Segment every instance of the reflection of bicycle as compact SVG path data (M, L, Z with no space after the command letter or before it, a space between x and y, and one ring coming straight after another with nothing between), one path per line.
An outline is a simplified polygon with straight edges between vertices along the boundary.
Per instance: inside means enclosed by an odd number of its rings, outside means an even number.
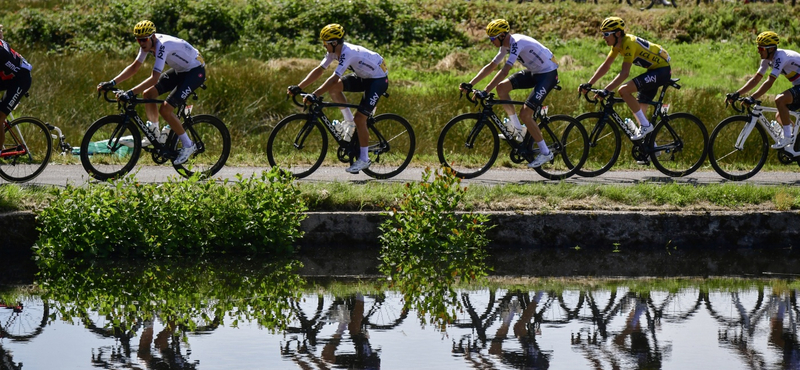
M49 314L49 305L45 302L37 298L31 298L12 304L8 304L0 301L0 338L9 338L14 341L19 341L23 342L28 341L40 334L47 323Z
M488 171L496 160L500 149L498 130L502 133L511 149L510 158L513 163L531 162L540 151L530 134L526 134L522 142L517 142L514 138L515 134L503 124L493 110L493 106L502 104L521 105L526 103L518 101L494 100L494 94L489 94L487 98L483 99L468 92L465 97L471 102L480 105L481 112L458 115L450 120L443 128L438 139L437 150L440 163L454 170L457 176L463 178L474 178ZM554 159L534 169L540 175L551 180L559 180L567 178L575 174L585 162L589 148L586 130L573 117L566 115L547 116L546 108L540 108L535 112L534 117L550 150L554 155ZM555 90L560 90L560 86L556 86Z
M783 138L783 127L779 124L772 125L763 113L777 113L777 108L765 107L761 105L761 101L756 101L756 105L737 107L735 101L732 106L734 110L743 114L747 110L747 115L735 115L722 120L713 130L709 140L709 159L712 166L719 175L727 179L735 181L745 180L757 174L766 162L770 147L770 142L777 142ZM784 148L778 150L778 159L783 164L790 164L796 161L800 166L800 142L795 139ZM800 126L800 112L790 110L789 114L793 119L792 130L795 134ZM742 101L744 97L737 100Z
M177 158L180 141L175 133L170 130L164 141L159 140L160 133L155 133L148 129L136 111L136 105L146 103L161 104L164 100L134 98L127 102L109 98L107 89L104 96L105 100L112 103L118 103L121 113L100 118L89 127L80 145L80 156L84 169L94 178L101 181L121 177L131 171L138 161L142 150L151 153L153 161L160 164ZM188 162L178 165L173 165L177 172L187 178L198 172L202 177L213 176L226 164L231 148L231 140L229 132L224 123L213 115L191 115L191 106L184 105L178 108L178 116L197 149ZM152 144L147 147L142 147L141 131ZM118 93L119 89L111 92Z
M707 151L708 133L702 121L691 113L677 113L667 114L667 106L662 104L667 87L681 88L677 83L678 79L672 79L671 83L663 86L657 101L646 103L656 108L650 122L655 125L653 132L641 140L633 141L632 156L637 161L647 164L652 161L656 168L666 175L674 177L686 176L697 170L705 160ZM610 92L601 105L601 111L584 113L576 118L589 130L589 156L583 167L577 172L580 176L593 177L607 172L618 160L622 145L620 130L629 140L633 133L614 109L615 104L624 103L624 99L614 97L614 93ZM591 100L585 93L583 98L592 103L597 103L597 100ZM603 90L592 89L591 92L597 94Z
M338 145L337 158L341 163L353 163L359 155L358 133L354 132L349 141L344 141L342 129L334 125L323 112L324 108L336 107L359 108L354 104L324 102L319 98L309 106L306 113L293 114L282 119L271 132L267 145L268 160L271 166L279 166L284 170L291 172L294 177L301 178L311 175L323 162L328 150L328 138L326 130L331 134ZM369 151L372 163L369 168L362 170L366 175L378 179L388 179L401 173L411 161L415 148L415 135L413 129L406 119L396 114L388 113L375 116L371 115L366 119L369 132ZM306 107L296 100L298 96L304 97L311 94L300 93L293 96L294 104Z
M51 158L53 137L59 139L59 148L63 154L71 150L70 144L65 142L65 137L59 128L33 117L25 117L15 118L10 113L7 121L2 124L5 132L5 142L0 151L0 178L10 182L25 182L31 180L40 174L47 166ZM51 134L51 130L56 132Z

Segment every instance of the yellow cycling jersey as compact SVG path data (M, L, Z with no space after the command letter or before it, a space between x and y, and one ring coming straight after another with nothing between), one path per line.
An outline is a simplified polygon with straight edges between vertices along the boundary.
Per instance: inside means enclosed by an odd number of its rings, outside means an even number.
M620 48L613 47L608 56L615 57L621 53L623 57L623 62L628 62L638 66L649 70L669 66L670 57L667 52L661 46L630 34L626 34L623 39Z

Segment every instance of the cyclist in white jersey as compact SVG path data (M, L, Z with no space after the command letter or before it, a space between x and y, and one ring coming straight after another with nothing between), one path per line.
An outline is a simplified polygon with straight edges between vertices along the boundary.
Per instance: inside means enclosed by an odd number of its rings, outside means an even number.
M520 112L523 127L512 105L502 105L514 127L509 129L514 132L514 139L521 142L528 130L540 149L540 154L527 166L533 168L538 167L547 162L553 160L554 155L548 148L538 125L533 119L533 115L542 105L545 98L558 82L557 64L551 51L533 38L520 34L509 34L510 27L507 21L503 19L496 19L487 25L486 31L491 43L501 49L491 62L484 66L476 76L468 83L463 83L458 87L463 91L471 90L472 86L491 74L508 54L508 57L503 67L487 85L483 91L479 90L475 93L482 97L497 87L498 97L504 100L510 100L510 90L533 88ZM517 61L527 69L520 71L510 77L506 78L513 65Z
M155 25L150 21L146 20L135 24L134 34L140 47L136 60L110 81L101 83L97 87L98 91L111 89L118 83L128 79L136 74L149 54L154 54L155 60L151 76L133 88L118 95L118 99L125 100L132 99L136 94L143 93L143 98L154 99L166 92L171 92L159 108L156 104L147 104L145 109L148 119L148 128L158 135L158 124L159 114L164 118L180 140L182 147L173 164L184 164L196 150L193 140L187 135L174 111L176 107L183 105L187 97L204 83L206 78L205 63L199 51L182 39L163 34L157 34ZM151 145L149 140L144 139L143 146ZM170 69L164 72L165 65L170 65Z
M32 82L31 74L32 66L3 39L2 25L0 25L0 91L5 90L5 92L0 100L0 149L3 149L3 145L5 141L5 131L2 125L8 116L18 104L20 100L29 90ZM9 148L9 150L17 150L17 148Z
M775 102L778 113L775 118L783 125L783 138L777 143L772 145L772 149L780 149L792 142L792 125L789 110L800 110L800 53L790 50L778 49L779 37L775 32L765 31L758 35L756 41L761 61L759 68L755 75L748 80L743 87L733 93L727 94L726 101L736 101L740 94L745 94L759 83L770 67L772 68L770 75L752 95L744 100L746 104L751 105L771 88L775 81L781 73L792 83L793 87L776 96Z
M339 63L333 74L305 100L313 99L329 91L332 100L337 103L348 103L343 92L365 92L354 117L349 108L340 108L348 131L345 135L345 140L349 140L355 127L357 128L360 151L358 159L345 171L355 174L370 166L371 162L368 156L369 134L366 124L367 117L373 113L380 98L386 91L388 87L388 70L383 58L379 54L360 46L344 42L344 28L338 24L330 24L321 29L320 36L327 53L319 66L314 69L297 85L290 86L287 90L287 94L294 96L319 78L335 59ZM349 68L354 74L344 75Z

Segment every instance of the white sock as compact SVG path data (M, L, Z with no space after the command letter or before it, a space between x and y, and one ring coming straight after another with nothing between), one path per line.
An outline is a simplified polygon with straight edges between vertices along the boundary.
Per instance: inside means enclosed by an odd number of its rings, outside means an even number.
M645 126L650 126L650 123L645 116L642 110L640 108L640 110L634 113L635 118L639 121L640 126L647 127Z
M193 143L191 139L185 131L184 134L180 135L179 134L179 139L180 139L183 146L184 147L189 147L193 145Z
M518 117L516 114L509 116L509 121L513 124L516 129L521 131L523 129Z
M550 153L549 149L546 144L544 140L540 140L542 141L537 142L538 147L539 147L541 155L542 154L547 155Z
M783 128L784 133L784 137L791 137L792 131L792 125L784 125Z
M366 161L368 160L368 148L370 147L360 147L360 151L359 160Z
M344 120L347 121L353 122L354 121L354 117L350 109L345 107L340 107L340 110L342 113Z

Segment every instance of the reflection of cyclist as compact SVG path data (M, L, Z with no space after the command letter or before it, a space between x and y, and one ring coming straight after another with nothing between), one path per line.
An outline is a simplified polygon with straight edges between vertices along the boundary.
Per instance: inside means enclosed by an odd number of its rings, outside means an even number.
M198 361L191 363L186 360L180 350L179 339L175 336L176 324L171 321L166 323L164 328L154 337L153 321L145 322L145 327L141 334L137 353L137 357L146 362L150 368L158 369L162 368L166 365L168 369L196 369ZM162 358L160 359L151 354L151 343L153 343L156 349L160 351Z
M346 303L338 306L337 319L339 322L337 330L330 340L326 343L322 351L321 358L327 362L338 365L343 365L349 368L380 369L380 359L377 352L373 350L369 342L369 335L364 329L362 322L364 318L364 296L360 294L356 294L352 309L348 309ZM351 355L336 355L336 351L341 341L345 329L348 329L356 351L355 356Z
M519 301L514 300L507 303L505 310L501 310L503 322L492 341L490 346L489 353L495 355L502 356L503 360L510 363L513 366L528 369L545 369L549 368L549 356L543 353L540 349L536 341L535 335L541 335L535 318L537 314L536 310L544 293L540 290L525 307L520 314L520 318L513 326L513 331L515 336L520 343L521 353L515 352L503 351L502 346L512 319L519 310ZM537 328L531 332L531 327Z
M751 96L745 99L746 104L751 105L771 88L779 74L783 74L792 82L793 87L776 96L775 102L778 113L776 118L783 126L783 137L777 143L772 145L773 150L783 148L791 142L792 130L792 122L788 111L800 109L800 83L800 53L790 50L778 49L779 37L775 32L766 31L759 34L756 39L757 48L761 60L759 68L755 75L748 80L740 89L733 93L727 95L727 101L734 101L742 94L746 93L756 86L770 67L772 68L769 76Z
M5 90L4 96L0 102L0 123L4 123L11 112L18 104L20 100L27 92L31 85L31 74L32 66L3 39L2 25L0 25L0 90ZM5 130L0 126L0 149L2 148L5 140Z
M653 130L653 126L648 120L645 115L647 108L646 102L652 101L659 87L669 83L671 78L670 56L661 46L653 43L631 34L626 34L624 21L618 17L609 17L602 22L601 29L605 42L612 48L604 61L588 82L580 85L579 91L583 93L589 91L593 85L607 73L617 56L621 54L623 58L622 66L620 72L603 90L602 97L608 96L609 90L614 90L619 86L618 94L624 100L639 123L641 127L630 139L635 140L640 140ZM647 68L646 72L622 84L629 77L631 65ZM638 99L632 95L638 91Z
M136 24L133 33L140 47L136 60L110 81L101 83L97 87L98 91L102 89L109 90L117 84L134 76L139 70L149 53L153 53L155 60L151 76L133 88L119 95L118 99L131 100L136 94L143 93L143 98L154 99L165 92L172 91L159 108L154 104L146 104L146 113L149 121L147 127L157 135L159 113L164 118L183 144L178 156L173 162L175 165L185 163L196 150L193 140L187 135L174 111L176 107L183 105L189 95L203 84L206 78L205 63L198 50L184 40L172 36L156 33L156 28L152 21L145 20ZM165 64L172 68L162 74ZM143 141L143 146L151 145L149 141Z
M616 335L613 340L616 345L624 349L626 346L626 337L630 337L629 347L628 351L636 360L640 368L648 368L661 369L661 357L657 350L654 355L650 349L650 343L647 337L647 333L642 329L643 321L648 319L642 316L647 313L647 304L638 300L629 314L624 330Z
M363 47L344 42L345 29L338 24L329 24L320 31L320 38L323 43L327 53L320 65L314 69L297 85L289 87L287 93L292 96L298 93L304 88L317 80L334 60L338 60L338 66L332 75L305 100L313 99L329 91L331 99L337 103L348 103L342 91L353 92L365 92L354 117L349 108L344 107L340 108L345 120L346 129L345 140L350 140L353 122L357 128L360 151L358 159L347 171L354 174L369 167L371 163L368 157L369 133L366 125L367 119L374 111L378 101L388 88L388 70L383 58L377 53ZM343 76L348 69L353 71L354 75Z
M486 86L484 91L478 91L479 97L484 97L496 87L498 96L504 100L510 100L510 91L517 89L532 89L520 112L519 117L515 113L513 105L502 105L514 127L508 129L514 133L514 139L521 142L527 129L540 149L540 153L528 166L532 168L537 167L553 159L553 153L549 151L542 134L537 124L533 119L533 115L542 105L545 98L558 82L557 64L551 51L534 38L520 34L510 34L510 25L505 19L497 19L487 24L486 31L491 43L495 46L500 48L498 53L491 62L484 66L474 78L467 84L461 84L460 89L465 92L470 87L489 75L502 61L504 56L509 55L503 67ZM506 78L510 70L517 60L527 69ZM520 116L525 126L520 125Z
M800 344L798 341L797 334L792 330L784 331L784 317L789 306L788 296L778 303L778 308L770 319L770 329L769 342L778 347L783 353L783 363L781 368L786 369L800 369Z

